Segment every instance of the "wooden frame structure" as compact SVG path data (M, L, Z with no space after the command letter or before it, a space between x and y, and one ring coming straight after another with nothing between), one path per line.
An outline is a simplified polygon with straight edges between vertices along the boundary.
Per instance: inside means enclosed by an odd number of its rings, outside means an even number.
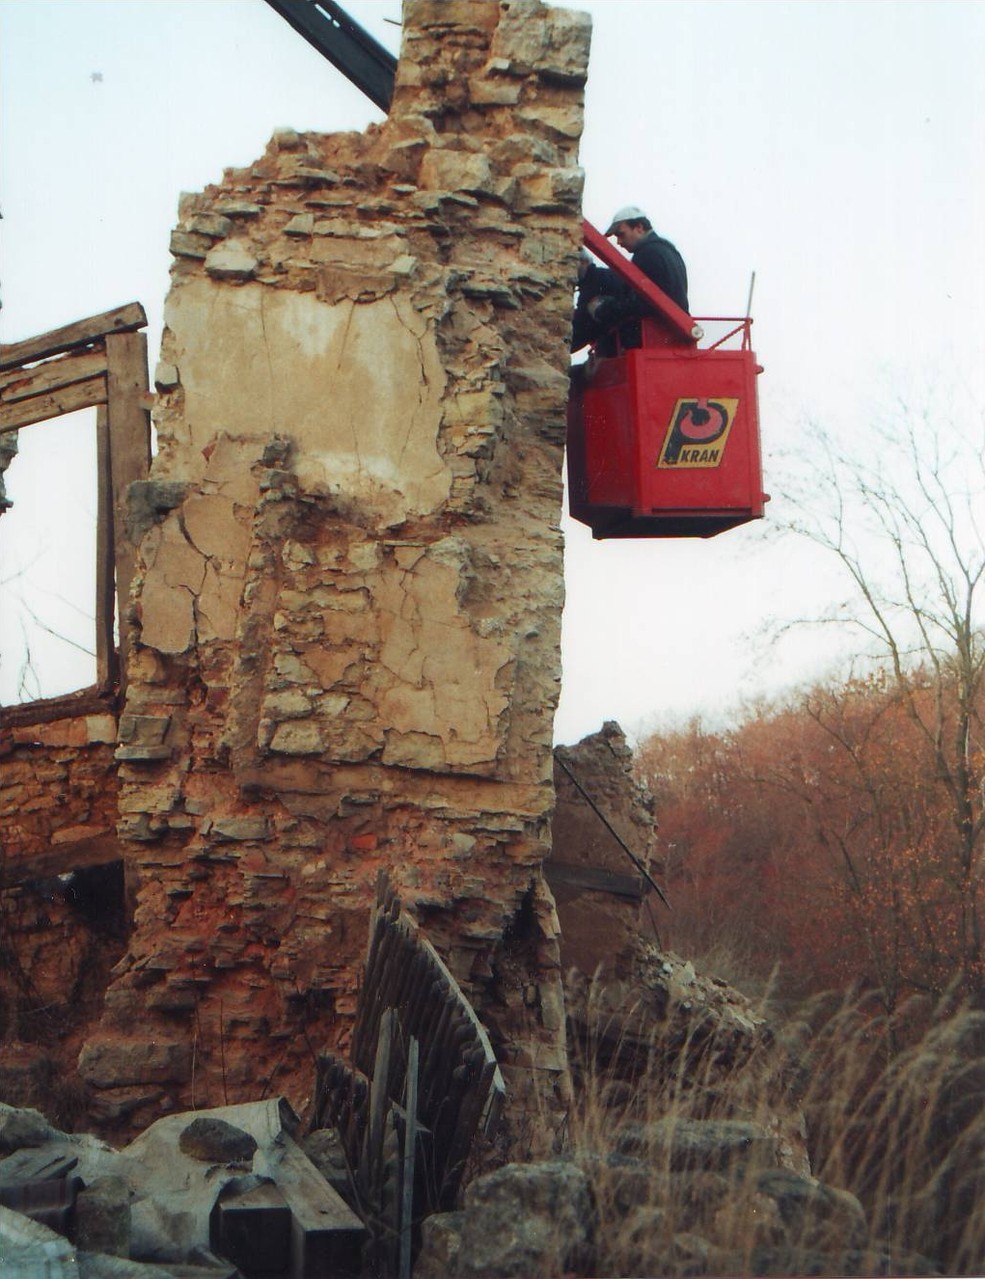
M455 1209L472 1144L479 1132L490 1138L496 1130L505 1098L505 1084L487 1033L466 997L432 945L405 913L384 871L379 874L366 964L352 1036L351 1065L331 1053L318 1056L311 1128L337 1128L358 1203L373 1236L371 1272L410 1279L421 1219L435 1212Z
M98 487L96 597L96 686L83 692L3 710L5 721L28 722L87 712L94 697L104 709L106 698L123 685L123 673L114 641L114 619L118 619L121 653L126 647L126 605L134 569L134 549L125 531L126 491L129 483L146 478L150 463L150 425L146 335L140 331L147 323L143 307L135 302L23 341L0 346L0 435L93 406L96 410Z

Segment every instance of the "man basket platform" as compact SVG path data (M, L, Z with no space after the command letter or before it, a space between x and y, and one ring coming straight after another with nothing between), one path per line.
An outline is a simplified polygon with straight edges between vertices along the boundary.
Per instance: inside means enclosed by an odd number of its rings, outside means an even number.
M639 320L640 345L625 349L616 330L607 338L604 356L601 341L591 348L587 363L573 368L568 410L567 443L569 507L572 517L589 526L595 539L693 536L708 537L763 516L767 495L763 494L756 376L762 371L750 346L751 318L705 317L700 325L586 221L583 225L585 245L645 299L653 313ZM704 323L733 326L709 346L699 348Z

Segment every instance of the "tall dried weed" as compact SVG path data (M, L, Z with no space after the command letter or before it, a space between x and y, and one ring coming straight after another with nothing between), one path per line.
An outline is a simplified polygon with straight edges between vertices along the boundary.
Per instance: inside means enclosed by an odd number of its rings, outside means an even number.
M912 1005L891 1024L865 998L818 1000L756 1043L741 1062L696 1007L681 1028L680 1008L647 1031L616 1039L600 998L592 1027L577 1051L577 1090L568 1133L572 1155L589 1174L594 1188L597 1226L593 1275L604 1276L702 1274L982 1274L985 1256L985 1016L962 1007Z

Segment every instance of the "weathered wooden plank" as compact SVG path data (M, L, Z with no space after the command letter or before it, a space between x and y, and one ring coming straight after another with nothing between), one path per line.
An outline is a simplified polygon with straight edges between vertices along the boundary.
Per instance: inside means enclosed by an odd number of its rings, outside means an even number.
M438 1203L451 1207L455 1205L469 1152L493 1088L494 1075L496 1068L495 1062L482 1060L481 1050L475 1054L470 1064L470 1069L477 1072L477 1077L472 1079L463 1099L447 1153L447 1160L443 1173L443 1181L438 1197Z
M371 1085L369 1124L370 1174L374 1179L378 1168L377 1160L382 1149L385 1123L390 1100L387 1088L390 1071L390 1062L396 1036L397 1015L394 1010L387 1008L380 1023Z
M409 1043L405 1090L405 1121L403 1131L403 1143L401 1179L401 1203L399 1223L400 1235L399 1272L400 1279L411 1279L411 1253L414 1212L414 1191L416 1172L417 1118L419 1050L418 1040L411 1035Z
M292 1279L322 1279L326 1275L359 1273L359 1249L366 1234L363 1223L325 1180L300 1148L285 1132L278 1140L276 1148L267 1151L267 1168L290 1208L292 1216Z
M0 374L0 403L11 404L40 395L52 393L64 387L86 380L90 377L104 375L106 371L106 359L104 346L97 349L77 351L48 361L28 369L19 368Z
M392 1276L398 1267L399 1250L401 1145L398 1129L398 1114L396 1106L392 1105L388 1109L380 1158L380 1167L378 1179L379 1196L375 1206L375 1215L379 1225L374 1231L375 1270L381 1275Z
M28 854L7 848L0 874L0 883L5 889L31 880L48 879L75 871L123 860L123 853L116 835L96 836L46 847L43 851Z
M367 1076L372 1075L377 1035L379 1031L379 1022L384 1006L379 996L379 982L387 973L391 955L398 944L396 929L380 914L381 928L378 934L378 943L372 953L372 963L365 977L356 1018L353 1037L352 1059L355 1066Z
M56 720L100 714L114 714L116 707L116 700L110 692L104 688L94 686L89 688L47 699L11 706L0 706L0 728L11 728L52 722Z
M23 1148L0 1160L0 1185L11 1186L30 1181L37 1182L63 1178L78 1165L78 1152L68 1142L57 1144L49 1143L40 1148Z
M147 321L143 306L134 302L18 342L0 345L0 371L38 360L89 344L110 333L122 333L146 327Z
M98 375L47 394L38 396L11 404L0 403L0 434L5 433L73 412L105 403L107 399L107 377Z
M447 982L450 990L460 1004L463 1011L474 1027L477 1038L482 1047L486 1061L494 1065L492 1090L505 1096L505 1084L487 1033L471 1004L465 996L457 982L432 945L426 938L420 937L420 945L431 957L434 966Z
M132 332L106 336L107 374L107 403L113 502L112 518L120 652L126 652L128 599L135 566L135 549L126 534L126 495L129 484L146 478L150 464L150 417L144 405L148 387L146 335Z
M67 1234L73 1222L77 1197L84 1184L82 1177L59 1177L28 1181L13 1185L0 1185L0 1204L60 1234ZM47 1267L43 1267L38 1273L49 1274Z
M115 555L113 517L111 462L108 417L106 406L97 408L97 496L96 563L96 593L95 608L97 685L107 687L115 677L116 659L114 639L115 597Z

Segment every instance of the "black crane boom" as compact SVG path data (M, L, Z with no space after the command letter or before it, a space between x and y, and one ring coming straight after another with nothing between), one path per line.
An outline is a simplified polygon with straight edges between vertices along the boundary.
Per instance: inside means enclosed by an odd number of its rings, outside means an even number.
M393 94L397 59L351 18L341 6L332 0L267 0L268 4L382 110L388 113Z

